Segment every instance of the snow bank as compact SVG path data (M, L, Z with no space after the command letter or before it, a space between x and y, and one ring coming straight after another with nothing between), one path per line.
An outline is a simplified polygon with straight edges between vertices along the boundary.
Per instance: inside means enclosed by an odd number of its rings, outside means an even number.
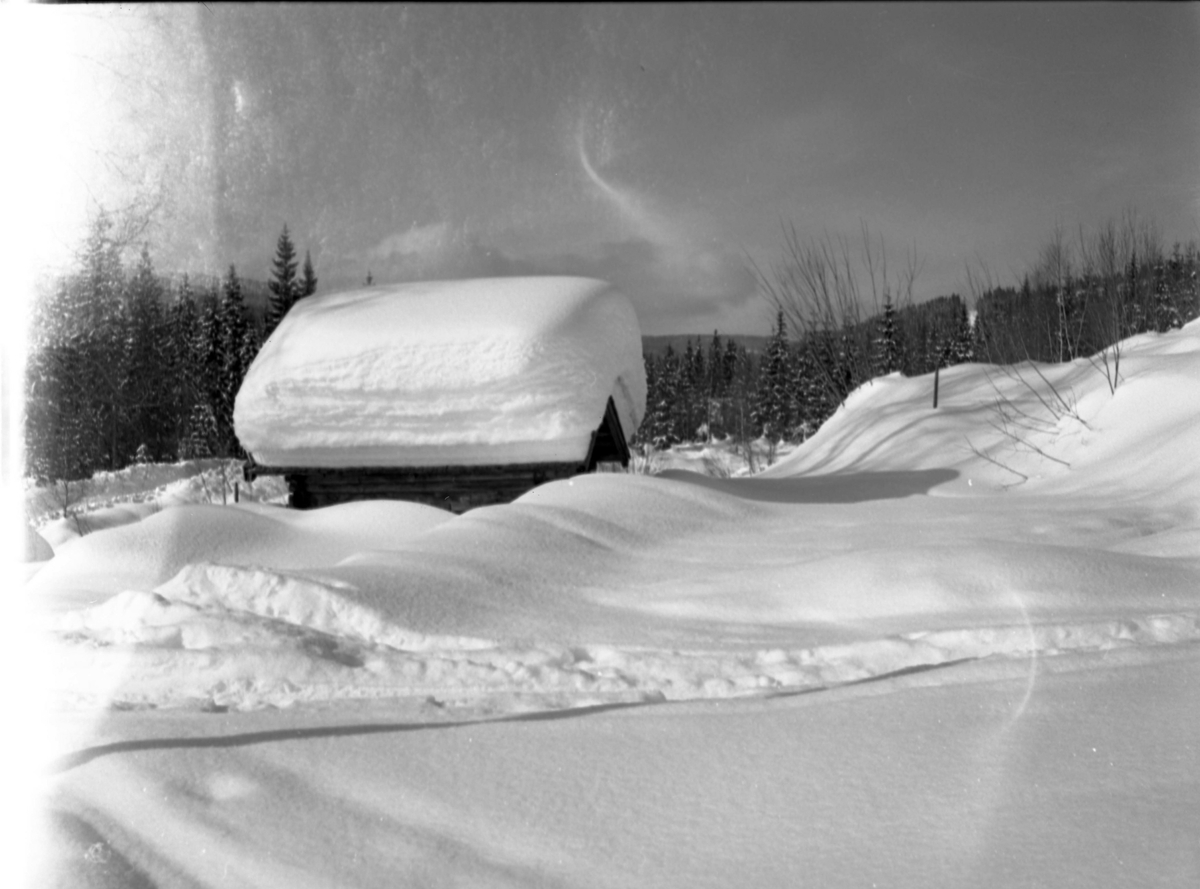
M1002 490L1041 493L1102 491L1152 495L1160 503L1194 503L1200 499L1200 475L1195 457L1200 448L1200 319L1175 332L1141 334L1120 343L1120 374L1113 392L1100 355L1057 365L1028 362L1007 367L973 364L958 365L940 372L939 407L932 408L933 374L908 379L895 374L873 380L849 395L845 404L813 437L763 474L764 480L818 476L835 478L854 473L943 469L957 473L957 483L940 488L943 493L976 493Z
M204 459L165 464L136 464L114 472L99 471L89 479L51 486L29 486L25 492L25 515L40 535L55 551L67 543L92 532L138 522L166 507L189 504L233 503L236 497L243 502L285 503L289 493L281 477L264 476L247 483L242 478L242 460Z
M466 465L584 460L591 435L603 417L607 399L612 396L626 436L631 436L642 420L646 391L639 325L629 300L606 283L582 278L548 277L489 279L401 284L307 298L294 306L257 356L236 399L234 419L238 437L259 463L269 466Z
M1198 885L1200 796L1195 747L1200 675L1200 323L1177 332L1128 341L1116 393L1091 364L1001 370L969 364L943 374L941 407L930 408L931 379L883 378L861 389L818 435L758 478L708 478L674 468L661 477L607 473L544 484L511 503L454 515L415 503L358 503L299 513L259 505L177 507L67 543L26 588L51 632L55 667L44 685L61 714L36 755L54 763L47 856L67 884L189 885L792 886ZM1004 431L1001 406L1037 418L1015 438ZM1055 416L1055 389L1072 408ZM32 660L19 681L41 679Z
M452 518L450 514L437 508L400 501L371 501L343 504L316 511L301 512L249 503L236 506L189 505L162 509L141 521L88 534L68 543L27 583L27 590L49 607L91 605L124 590L151 591L194 562L217 561L227 565L268 565L282 570L328 566L356 553L395 546Z
M117 592L139 591L194 610L179 612L179 638L237 638L254 626L254 679L241 700L223 677L220 699L233 706L356 695L452 694L462 700L503 688L569 705L618 693L682 698L754 693L973 657L1065 650L1058 636L1091 640L1086 646L1144 644L1194 637L1200 585L1200 513L1196 463L1167 457L1200 447L1193 381L1200 377L1200 325L1128 343L1117 393L1089 363L1009 372L970 364L948 371L938 411L928 405L927 379L885 378L859 390L826 429L767 472L753 478L707 478L675 469L660 476L599 474L543 485L508 505L483 508L458 517L418 504L370 501L301 513L261 506L170 508L133 525L102 531L70 543L27 586L51 610L98 606ZM133 646L141 653L123 665L122 696L166 707L201 689L200 677L246 663L246 646L209 645L206 672L145 611L145 639L127 625L115 637L104 611L59 628L74 641ZM988 422L999 394L1032 415L1053 387L1078 406L1078 415L1031 431L1033 447L1010 454L1002 428ZM327 642L295 643L310 638L350 647L359 666L309 688L295 671L296 662L322 663ZM986 448L1030 478L1011 485L1012 471L988 461ZM99 676L106 654L89 651L87 661ZM177 669L187 684L162 685L161 676ZM929 646L938 633L960 641Z

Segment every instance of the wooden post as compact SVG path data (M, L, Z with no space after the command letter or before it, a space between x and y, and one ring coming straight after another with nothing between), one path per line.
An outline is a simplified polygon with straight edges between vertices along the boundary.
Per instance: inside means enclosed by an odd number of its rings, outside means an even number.
M935 410L938 406L939 378L940 370L940 364L935 367L934 395L933 393L933 407Z
M235 482L235 504L240 501L240 483Z

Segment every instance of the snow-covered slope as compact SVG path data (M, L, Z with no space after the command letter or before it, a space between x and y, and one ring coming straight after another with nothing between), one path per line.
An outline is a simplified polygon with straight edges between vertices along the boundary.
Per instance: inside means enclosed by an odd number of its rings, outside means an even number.
M1125 343L1115 394L1100 366L954 368L942 374L939 408L931 408L932 379L883 378L861 388L819 434L760 477L728 480L687 473L588 476L541 486L513 503L452 517L400 503L293 513L269 507L180 507L66 544L27 587L56 643L47 683L59 704L56 741L38 752L54 766L52 847L67 855L94 835L114 861L161 883L378 886L404 881L437 885L666 886L1190 885L1200 879L1200 772L1195 745L1200 653L1200 323Z
M631 437L643 417L646 391L639 325L629 300L605 282L581 278L543 277L408 283L305 298L289 312L255 359L237 396L234 417L238 437L259 462L267 466L464 465L584 460L592 433L603 419L607 398L612 397L626 435Z
M956 491L967 485L1030 492L1135 492L1186 504L1200 498L1200 478L1195 459L1200 441L1200 359L1196 351L1200 321L1194 321L1183 330L1167 334L1146 333L1122 342L1118 355L1096 356L1061 365L1025 364L1003 368L972 364L949 367L940 374L939 407L932 408L934 375L908 379L896 374L874 380L851 394L846 403L804 446L762 475L765 479L871 471L943 469L957 473ZM1112 368L1119 357L1119 374Z

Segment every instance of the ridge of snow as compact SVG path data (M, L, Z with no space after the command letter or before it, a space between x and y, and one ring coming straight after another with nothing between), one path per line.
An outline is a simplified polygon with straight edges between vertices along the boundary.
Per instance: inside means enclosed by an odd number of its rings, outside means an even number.
M460 636L441 636L415 632L388 621L376 612L348 598L344 593L349 585L335 580L318 581L266 570L201 563L189 564L175 577L154 591L167 600L203 608L219 608L241 611L329 634L402 650L417 651L446 648L465 650L490 647L495 644L489 640Z
M1003 490L1081 491L1107 485L1122 490L1141 489L1183 504L1200 499L1200 473L1186 471L1200 447L1200 322L1198 318L1177 331L1138 334L1109 349L1120 351L1120 375L1113 393L1099 354L1057 365L1026 362L1006 368L971 363L952 366L940 372L939 407L932 408L933 374L910 378L894 374L874 379L851 392L842 406L815 435L757 478L768 479L874 471L952 469L963 477L957 484L940 486L943 493L966 493L968 480L977 492ZM1179 472L1161 472L1163 467L1178 468Z
M85 677L60 691L77 706L180 707L202 701L240 710L357 698L430 698L463 706L502 695L550 710L612 702L677 701L810 691L973 659L1029 659L1200 642L1200 614L1164 613L1110 620L972 627L909 633L858 642L798 648L775 647L746 650L680 650L602 645L563 646L546 643L518 646L470 638L434 637L398 628L339 597L333 587L262 572L237 571L236 586L219 566L195 566L153 593L127 591L94 608L64 616L55 628L63 639L61 654L72 675ZM231 595L231 589L255 589L255 593ZM255 654L247 659L245 646L254 646Z
M1200 506L1193 497L1200 469L1186 459L1164 485L1162 456L1199 446L1193 380L1200 377L1200 325L1170 334L1138 337L1124 346L1125 377L1114 395L1097 369L1086 362L1008 372L971 364L947 370L939 411L925 404L929 380L886 377L856 391L823 431L768 472L753 478L706 478L674 469L660 476L601 474L542 485L513 503L454 516L410 503L360 503L301 513L258 506L177 508L70 543L27 586L36 597L86 591L75 603L100 606L65 617L59 631L70 658L127 664L120 694L177 704L182 693L160 683L162 674L193 675L182 687L251 708L272 701L374 696L521 694L567 706L609 695L681 697L741 694L934 664L955 658L1191 642L1195 637ZM992 464L945 443L986 430L998 394L1033 411L1054 385L1078 411L1039 426L1038 447L1071 463L1069 469L1031 450L1014 458L1032 476L1026 485L969 484Z

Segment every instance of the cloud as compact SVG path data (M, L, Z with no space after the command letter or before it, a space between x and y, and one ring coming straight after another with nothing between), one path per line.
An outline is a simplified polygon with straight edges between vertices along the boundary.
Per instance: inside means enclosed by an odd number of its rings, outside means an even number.
M444 221L414 226L387 236L359 256L368 263L374 280L379 283L473 277L507 277L525 275L572 275L608 280L631 298L644 330L673 332L706 330L719 325L727 328L735 316L749 318L748 306L757 294L755 281L741 255L714 243L690 241L679 227L649 211L633 196L614 190L614 196L637 221L634 234L624 239L603 242L588 250L551 254L528 252L515 255L480 239L465 227Z
M593 192L613 212L629 236L621 240L604 242L594 255L564 255L536 260L550 272L588 275L610 281L632 298L644 329L705 329L717 318L728 320L744 311L758 290L742 256L719 245L704 231L713 227L694 213L669 213L649 194L609 178L595 165L587 144L595 142L600 167L612 153L608 138L597 138L595 115L585 115L577 125L575 142L576 158ZM600 120L600 137L613 129L608 118Z
M354 257L348 265L356 276L358 268L365 260L375 282L388 283L409 280L429 280L471 277L501 277L539 273L537 267L530 262L512 257L497 248L486 245L462 226L455 226L448 222L439 222L409 228L383 238L379 243Z
M566 254L530 258L539 273L580 275L609 281L627 295L635 305L643 330L676 332L706 329L714 325L714 319L727 319L744 313L757 295L755 280L740 256L716 249L669 250L643 237L602 244L595 255Z
M432 260L447 251L455 237L455 233L447 221L419 226L415 225L406 230L400 231L386 237L365 253L369 259L388 260L398 256L420 257Z

